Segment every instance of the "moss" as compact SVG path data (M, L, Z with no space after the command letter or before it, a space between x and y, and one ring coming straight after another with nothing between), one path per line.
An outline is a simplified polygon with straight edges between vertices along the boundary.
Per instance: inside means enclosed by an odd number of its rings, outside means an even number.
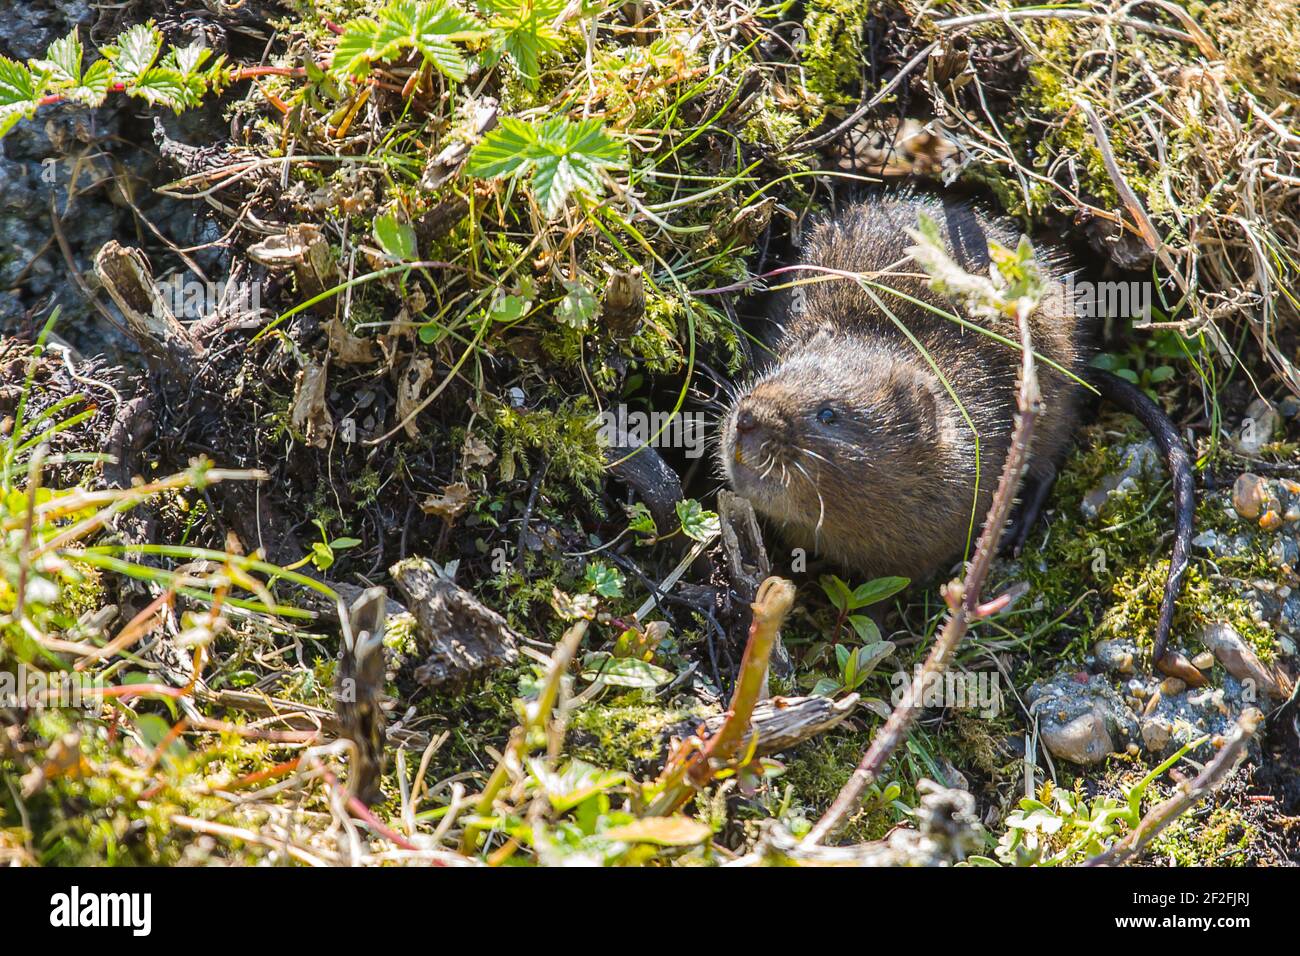
M839 105L854 102L850 92L859 80L863 57L862 49L864 25L871 11L871 4L856 0L811 0L807 5L803 23L806 37L800 52L800 62L804 70L808 90L821 97L827 105Z
M557 408L515 408L507 406L498 407L491 419L497 435L501 480L510 481L518 474L529 475L531 468L529 452L543 452L548 465L547 478L553 482L567 482L588 494L592 493L603 477L604 459L594 424L596 411L586 396L571 400L563 400Z
M1249 861L1246 852L1259 836L1258 829L1244 820L1238 811L1229 807L1217 807L1203 818L1191 812L1177 819L1153 840L1148 853L1151 858L1180 866L1244 866Z
M665 753L669 732L678 725L687 725L708 715L706 710L697 703L674 706L664 706L652 698L646 699L642 692L633 692L581 708L572 717L569 727L571 734L569 744L573 754L600 767L619 769L640 774L648 764L657 767Z
M1227 0L1208 4L1194 3L1190 5L1193 14L1201 19L1223 54L1229 77L1272 103L1300 103L1300 8L1291 0Z
M789 786L795 799L807 809L802 815L815 820L825 811L848 780L870 739L869 735L838 728L802 744L785 762L785 769L778 782ZM893 807L885 811L869 797L864 810L854 815L841 832L839 838L846 842L862 842L882 838L902 817ZM907 801L906 795L909 788L905 788L903 800ZM879 792L877 788L872 788L876 796Z

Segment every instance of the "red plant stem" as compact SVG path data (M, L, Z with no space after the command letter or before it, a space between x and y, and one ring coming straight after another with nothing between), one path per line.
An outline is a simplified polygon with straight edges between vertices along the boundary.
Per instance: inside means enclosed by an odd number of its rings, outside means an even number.
M243 68L234 71L229 77L229 82L234 83L266 76L280 76L294 78L301 78L306 76L306 69L301 67L294 67L256 66ZM65 101L66 95L62 93L54 93L46 96L37 101L38 107L56 105ZM115 93L125 92L126 87L124 83L112 83L108 88L108 92Z

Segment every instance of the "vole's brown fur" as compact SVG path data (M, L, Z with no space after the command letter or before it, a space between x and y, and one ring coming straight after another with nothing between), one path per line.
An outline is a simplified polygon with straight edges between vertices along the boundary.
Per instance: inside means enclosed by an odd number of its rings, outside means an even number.
M873 281L949 312L956 306L928 288L928 279L905 252L922 211L937 223L952 257L970 273L988 274L988 239L1014 249L1019 233L1009 225L964 204L914 196L868 200L815 228L804 250L804 282L787 299L775 363L742 393L725 418L719 455L732 485L781 528L790 544L824 556L865 578L895 574L921 581L948 567L979 530L1004 462L1016 404L1019 351L884 290L867 291L857 281L820 270L876 274ZM1040 360L1037 369L1045 405L1036 425L1024 494L1048 486L1076 424L1084 389ZM1059 267L1039 256L1050 290L1030 322L1035 351L1072 371L1081 373L1090 350L1090 334L1066 305ZM1020 334L1013 321L966 317L1017 343ZM900 323L920 342L929 358L906 336Z

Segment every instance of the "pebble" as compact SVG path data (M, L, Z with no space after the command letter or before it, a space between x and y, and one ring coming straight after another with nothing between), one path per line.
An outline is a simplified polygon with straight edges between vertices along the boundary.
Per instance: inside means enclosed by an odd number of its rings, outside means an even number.
M1091 765L1099 762L1116 750L1114 742L1106 727L1105 717L1095 709L1063 725L1047 725L1042 728L1042 738L1049 751L1055 756L1082 765Z
M1232 504L1239 517L1253 521L1259 517L1269 501L1269 483L1265 478L1246 471L1235 480L1232 492Z
M1241 453L1248 456L1255 456L1267 445L1271 443L1274 435L1281 423L1281 418L1277 410L1269 403L1262 399L1256 399L1247 409L1240 432L1236 437L1235 444Z
M1194 666L1203 671L1208 670L1213 666L1215 658L1212 651L1203 651L1191 659Z
M1242 681L1252 681L1258 692L1275 698L1281 696L1281 688L1272 674L1267 670L1254 652L1231 625L1224 623L1211 623L1204 628L1201 635L1202 641L1212 650L1229 674Z
M1167 677L1160 683L1160 690L1163 695L1168 696L1172 696L1183 693L1186 689L1186 683L1182 680L1176 677Z

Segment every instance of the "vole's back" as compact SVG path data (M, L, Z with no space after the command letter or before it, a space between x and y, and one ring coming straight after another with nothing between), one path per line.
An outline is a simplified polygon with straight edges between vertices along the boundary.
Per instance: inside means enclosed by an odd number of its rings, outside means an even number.
M803 308L792 310L780 351L791 351L831 326L917 352L908 332L924 346L972 418L985 427L978 429L988 458L999 470L1014 411L1020 356L1016 349L907 300L917 299L949 314L957 309L953 302L928 288L930 280L904 251L915 243L907 230L916 230L921 213L936 222L950 256L968 273L988 276L991 263L988 252L989 240L1013 250L1021 237L1012 224L965 203L920 196L870 199L813 229L802 260L817 267L855 273L879 273L874 281L893 291L863 288L857 281L822 281L803 288ZM1036 352L1079 375L1086 365L1093 338L1093 328L1076 316L1064 293L1062 259L1055 251L1035 256L1049 282L1048 291L1029 323ZM1077 422L1078 386L1040 362L1037 369L1047 411L1033 441L1036 460L1057 462ZM1018 344L1020 336L1014 321L961 316Z

